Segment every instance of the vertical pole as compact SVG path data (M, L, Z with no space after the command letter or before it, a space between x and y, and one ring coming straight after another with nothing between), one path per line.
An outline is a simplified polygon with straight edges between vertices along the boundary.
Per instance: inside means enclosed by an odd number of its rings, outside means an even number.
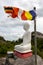
M35 16L34 23L34 32L35 36L34 37L35 49L35 65L37 65L37 45L36 34L36 18ZM36 7L34 7L34 11L36 12Z

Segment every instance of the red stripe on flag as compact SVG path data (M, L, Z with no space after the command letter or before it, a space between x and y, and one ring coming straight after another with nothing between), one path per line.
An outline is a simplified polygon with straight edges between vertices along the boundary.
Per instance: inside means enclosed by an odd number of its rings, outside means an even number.
M23 11L23 13L21 15L21 19L23 20L27 20L27 18L25 16L25 11Z

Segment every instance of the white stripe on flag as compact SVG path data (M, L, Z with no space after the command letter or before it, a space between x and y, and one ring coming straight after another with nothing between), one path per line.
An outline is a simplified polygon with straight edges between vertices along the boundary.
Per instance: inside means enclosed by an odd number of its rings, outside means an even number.
M19 9L18 16L21 20L21 15L23 11L24 10Z

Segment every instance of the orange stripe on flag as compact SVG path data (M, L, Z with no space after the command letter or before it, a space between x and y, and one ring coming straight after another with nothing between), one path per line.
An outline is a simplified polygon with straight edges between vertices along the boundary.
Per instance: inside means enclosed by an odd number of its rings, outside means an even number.
M26 16L25 15L25 11L23 11L23 13L21 15L21 19L23 20L27 20Z
M19 8L13 7L12 17L14 18L19 16L18 15Z
M5 10L6 13L12 13L14 11L12 10Z

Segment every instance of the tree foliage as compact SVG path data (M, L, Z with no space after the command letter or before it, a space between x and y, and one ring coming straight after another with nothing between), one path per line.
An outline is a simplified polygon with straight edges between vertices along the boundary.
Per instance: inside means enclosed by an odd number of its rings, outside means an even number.
M0 37L0 56L4 56L7 52L8 51L13 51L14 50L14 46L22 43L23 41L23 39L19 39L15 41L14 40L12 41L8 41L6 40L2 37ZM37 54L41 56L43 59L43 38L37 38ZM35 49L34 42L34 38L33 36L31 42L32 46L33 54L35 53Z

